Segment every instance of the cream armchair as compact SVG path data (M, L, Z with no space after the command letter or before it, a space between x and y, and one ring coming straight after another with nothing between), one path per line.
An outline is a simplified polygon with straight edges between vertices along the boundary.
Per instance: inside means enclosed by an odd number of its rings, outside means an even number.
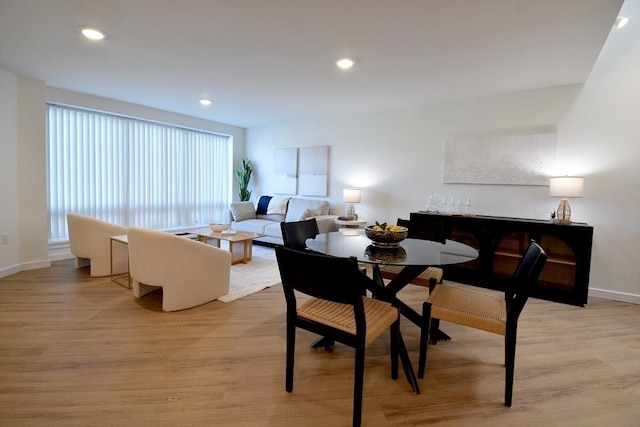
M130 276L132 281L134 296L138 298L161 287L163 291L162 310L167 311L181 310L204 304L228 293L229 289L231 262L231 254L225 250L169 233L138 227L131 227L128 231L129 259Z
M76 258L76 268L90 266L90 276L95 277L109 276L111 272L110 236L127 234L127 228L80 214L70 213L67 217L69 236L70 251ZM119 244L114 244L113 265L115 275L127 272L127 249L125 245Z

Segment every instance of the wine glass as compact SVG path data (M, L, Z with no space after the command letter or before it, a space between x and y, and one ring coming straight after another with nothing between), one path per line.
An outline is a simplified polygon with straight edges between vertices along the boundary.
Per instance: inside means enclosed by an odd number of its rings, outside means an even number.
M465 207L466 207L464 198L462 197L458 197L456 200L456 209L455 213L459 215L464 215L465 211Z
M442 214L446 214L450 213L448 205L447 197L445 196L443 196L440 203L440 211Z
M467 197L465 201L465 212L467 216L473 216L473 201L471 197Z
M428 197L427 208L427 212L431 212L435 213L439 212L438 202L437 197L437 193L435 192L431 192Z
M453 215L454 214L456 213L456 200L455 196L450 196L448 202L448 212Z

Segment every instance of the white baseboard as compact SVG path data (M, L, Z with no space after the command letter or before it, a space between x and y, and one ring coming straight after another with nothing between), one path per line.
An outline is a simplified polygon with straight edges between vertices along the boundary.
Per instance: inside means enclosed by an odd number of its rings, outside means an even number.
M6 277L13 274L23 271L31 270L50 267L52 262L49 260L40 260L42 261L37 261L21 264L16 265L9 267L0 270L0 278Z
M589 288L589 296L612 300L636 304L640 304L640 295L636 295L627 293L620 292L593 288Z
M49 243L48 253L49 259L47 260L38 261L10 266L0 270L0 278L6 277L23 271L31 270L41 268L46 268L51 266L51 262L60 260L71 259L75 257L70 253L69 242L68 241L62 241Z
M7 267L0 270L0 278L6 277L22 271L20 265L15 265L13 266Z

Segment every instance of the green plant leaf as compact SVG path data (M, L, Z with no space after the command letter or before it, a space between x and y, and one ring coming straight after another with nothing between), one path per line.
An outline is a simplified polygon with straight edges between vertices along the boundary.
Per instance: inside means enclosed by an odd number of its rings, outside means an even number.
M246 158L242 160L242 170L234 170L234 175L239 185L239 192L238 194L241 201L246 201L250 200L251 194L252 192L248 190L248 188L251 178L253 169L249 160Z

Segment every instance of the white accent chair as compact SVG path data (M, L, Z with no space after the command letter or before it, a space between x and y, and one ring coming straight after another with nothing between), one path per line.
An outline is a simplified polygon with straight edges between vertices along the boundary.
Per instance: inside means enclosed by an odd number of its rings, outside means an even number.
M80 214L70 213L67 217L69 236L70 251L76 258L76 268L90 267L90 276L95 277L109 276L111 272L110 236L127 234L127 228ZM126 245L114 244L113 274L127 273L127 260L128 256Z
M183 237L177 236L170 233L139 227L130 227L128 231L129 259L129 270L135 298L138 298L161 287L163 291L162 310L167 311L176 311L190 308L207 303L227 294L229 290L231 263L231 255L228 251Z

